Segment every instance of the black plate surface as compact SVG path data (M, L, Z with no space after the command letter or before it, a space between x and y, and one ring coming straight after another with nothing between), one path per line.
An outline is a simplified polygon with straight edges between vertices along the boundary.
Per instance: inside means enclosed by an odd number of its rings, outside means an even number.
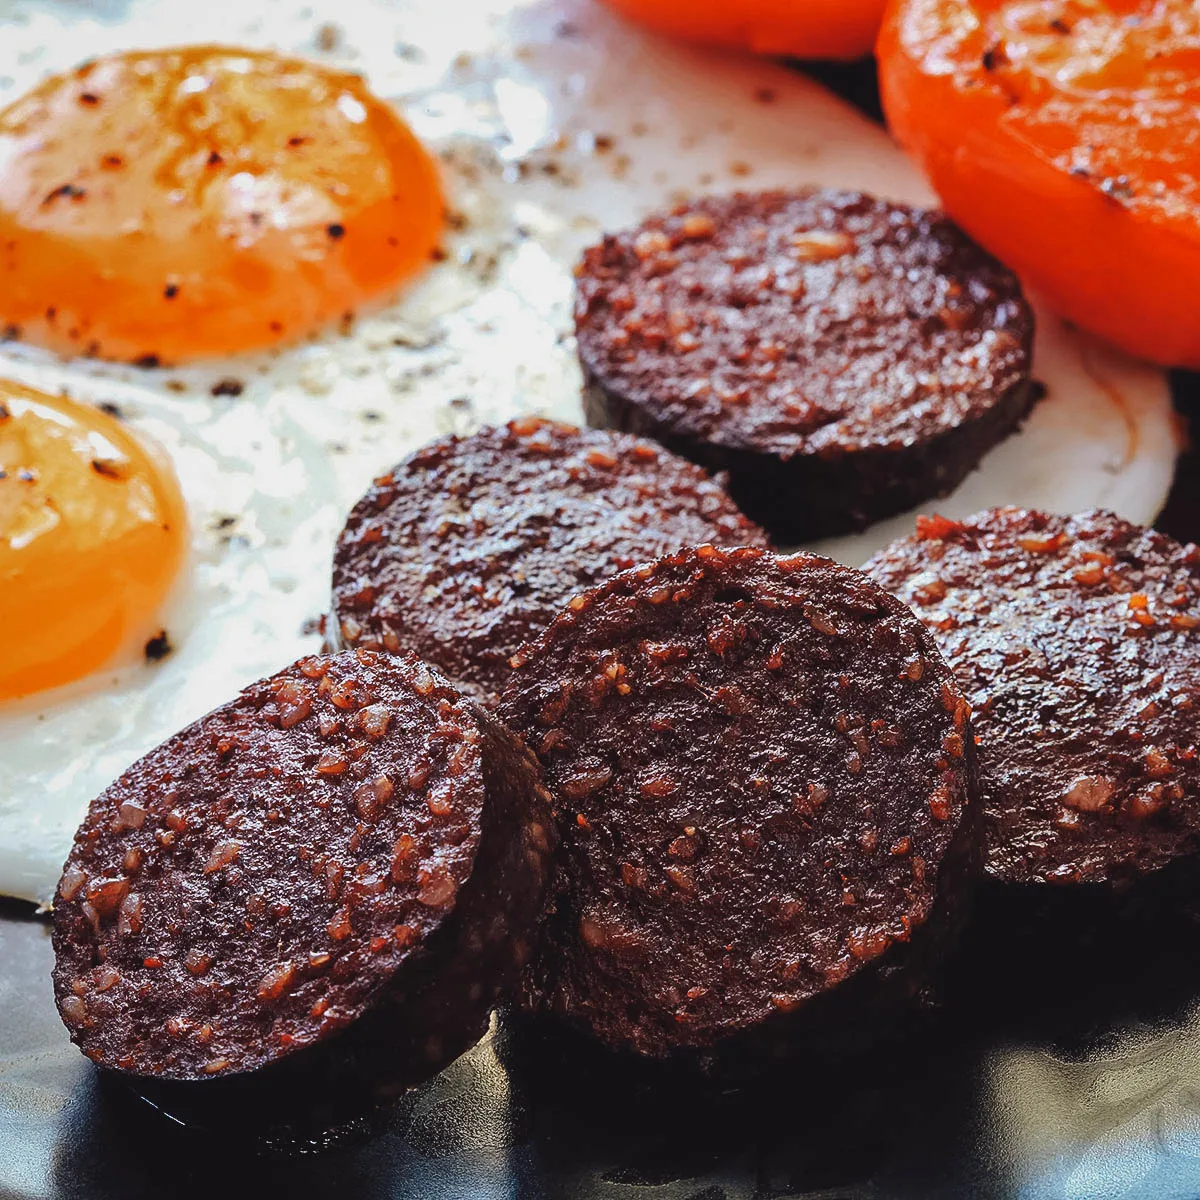
M0 1199L147 1200L152 1197L227 1196L501 1200L563 1197L584 1200L761 1200L780 1198L1020 1197L1027 1200L1200 1196L1200 923L1179 906L1130 914L1058 914L1051 920L996 911L986 901L944 984L941 1007L897 1048L836 1070L809 1068L752 1089L716 1091L685 1080L644 1074L502 1020L483 1043L389 1113L374 1135L318 1154L270 1153L170 1120L122 1085L101 1078L70 1044L51 1003L48 929L26 906L0 901ZM1181 539L1200 539L1200 463L1189 451L1159 525ZM822 69L824 80L865 109L877 113L869 67ZM1178 375L1176 401L1184 415L1200 412L1200 377Z

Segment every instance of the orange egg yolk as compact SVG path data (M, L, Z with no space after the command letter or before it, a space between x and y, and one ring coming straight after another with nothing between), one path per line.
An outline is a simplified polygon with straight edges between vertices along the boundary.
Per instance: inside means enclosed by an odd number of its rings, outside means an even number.
M129 646L153 637L159 630L159 611L183 560L187 536L184 503L170 466L105 412L0 381L0 701L64 684L93 672Z
M58 352L153 364L247 351L302 337L391 292L435 255L445 212L436 166L406 125L355 76L269 53L201 46L106 56L48 80L0 113L0 330Z

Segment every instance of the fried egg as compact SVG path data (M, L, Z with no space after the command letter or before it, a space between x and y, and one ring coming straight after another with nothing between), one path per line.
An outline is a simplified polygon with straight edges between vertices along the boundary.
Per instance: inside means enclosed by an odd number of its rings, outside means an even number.
M68 355L81 353L136 362L174 362L259 348L300 337L385 294L429 260L441 231L443 203L434 164L393 108L374 97L357 76L279 54L205 46L110 54L43 81L0 114L0 324L23 339Z
M0 703L0 891L44 903L51 894L75 828L88 801L132 760L245 684L320 646L313 621L328 608L331 549L346 512L374 476L432 437L531 412L581 423L580 377L570 333L574 265L583 246L680 198L700 192L812 183L870 190L899 200L929 204L932 195L886 134L806 78L771 63L672 44L585 0L459 0L450 19L444 0L346 0L327 9L288 0L241 0L236 8L137 0L98 10L54 0L13 0L0 55L0 105L94 55L213 43L317 60L334 73L360 72L370 93L389 103L436 160L450 216L439 259L409 281L394 301L347 326L271 352L231 354L263 341L213 341L191 365L146 370L90 357L56 358L31 338L0 345L0 376L84 406L108 403L142 442L164 448L188 508L186 565L156 618L174 649L156 662L128 652L66 687ZM1023 430L988 456L955 496L933 507L952 513L995 503L1033 504L1061 511L1102 504L1138 522L1152 520L1169 487L1176 446L1166 378L1080 339L1041 307L1035 370L1049 392ZM255 325L267 310L251 291L230 293L220 320L198 309L179 360L200 354L200 329ZM823 548L855 564L912 522L908 516ZM94 304L89 311L106 329L99 348L125 360L145 347ZM164 260L147 267L123 256L114 268L144 282L148 306ZM56 299L82 304L95 294L79 288ZM268 197L264 220L288 219ZM221 256L218 276L233 279L236 269Z
M185 524L183 502L171 467L108 413L0 381L0 630L0 702L71 682L109 661L131 639L150 640L156 613L169 591L183 555Z

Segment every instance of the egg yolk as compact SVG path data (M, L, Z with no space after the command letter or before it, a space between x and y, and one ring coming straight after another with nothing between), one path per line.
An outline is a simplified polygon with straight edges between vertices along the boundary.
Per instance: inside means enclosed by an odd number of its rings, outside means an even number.
M436 166L406 125L355 76L266 52L200 46L108 56L49 79L0 113L0 330L65 355L84 354L151 365L250 350L302 337L391 292L435 255L445 212Z
M0 701L74 681L104 665L135 639L144 641L159 632L158 613L184 558L186 522L184 504L170 467L106 413L0 381Z

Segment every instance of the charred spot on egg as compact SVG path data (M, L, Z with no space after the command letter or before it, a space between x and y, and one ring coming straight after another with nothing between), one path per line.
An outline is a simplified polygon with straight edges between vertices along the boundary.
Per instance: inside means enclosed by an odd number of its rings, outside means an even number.
M435 163L393 109L370 93L358 76L269 52L200 46L109 55L49 78L0 114L0 327L17 329L22 339L70 357L84 354L152 366L257 349L301 338L390 293L429 262L441 234L444 206Z
M116 419L99 410L0 380L0 701L39 692L86 676L110 661L133 638L147 636L183 562L186 533L184 504L171 468Z

